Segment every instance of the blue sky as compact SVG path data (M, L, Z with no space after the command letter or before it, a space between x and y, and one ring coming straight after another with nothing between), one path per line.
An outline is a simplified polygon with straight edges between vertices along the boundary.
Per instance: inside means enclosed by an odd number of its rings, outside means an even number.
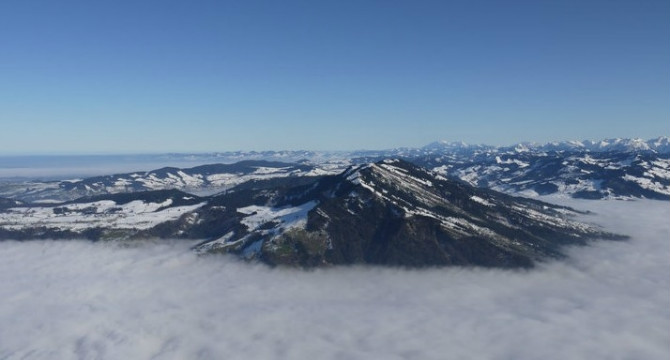
M653 137L670 134L670 1L664 0L632 1L79 1L2 0L0 8L0 154L168 152L286 149L372 149L422 145L438 139L502 145L516 142L615 137Z

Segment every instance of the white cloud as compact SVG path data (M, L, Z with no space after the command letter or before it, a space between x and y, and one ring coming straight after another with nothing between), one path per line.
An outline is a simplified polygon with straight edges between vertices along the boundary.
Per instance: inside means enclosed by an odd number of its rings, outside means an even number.
M627 242L597 242L591 246L571 249L571 257L567 261L546 263L531 271L510 271L456 268L416 271L373 268L342 268L313 271L273 270L220 257L197 257L189 251L186 243L152 244L131 248L75 241L0 242L0 359L461 359L667 359L670 355L670 227L668 202L569 201L573 206L592 209L601 215L587 218L634 237Z

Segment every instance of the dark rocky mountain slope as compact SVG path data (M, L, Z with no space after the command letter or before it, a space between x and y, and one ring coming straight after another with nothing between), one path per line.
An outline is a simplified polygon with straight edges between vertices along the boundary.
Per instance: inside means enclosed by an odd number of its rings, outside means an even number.
M561 246L568 244L582 244L593 238L617 238L594 227L569 220L573 210L477 188L445 179L404 161L395 160L354 167L339 175L325 178L313 184L301 187L225 194L211 203L233 205L222 218L229 220L227 226L219 229L221 236L198 247L202 252L232 252L248 258L257 258L267 263L312 266L328 264L376 264L402 266L475 265L506 267L529 267L538 259L561 256Z

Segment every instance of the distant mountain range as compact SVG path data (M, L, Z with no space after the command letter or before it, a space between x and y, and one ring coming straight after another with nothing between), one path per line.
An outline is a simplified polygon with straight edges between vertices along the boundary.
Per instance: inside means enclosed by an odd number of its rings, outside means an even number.
M452 180L405 161L388 160L349 167L337 175L299 176L303 181L285 181L296 177L265 178L239 184L221 194L202 197L175 190L159 190L100 195L57 204L25 205L7 203L0 211L0 239L60 239L87 238L92 240L168 238L205 239L195 248L202 253L231 253L247 259L257 259L269 264L308 267L344 264L372 264L415 267L453 265L472 265L502 267L530 267L539 259L562 256L561 248L567 244L582 244L593 238L622 238L592 226L573 221L574 210L529 199L514 197ZM310 172L310 168L293 168L289 171Z
M466 156L473 156L484 151L489 152L504 152L529 150L533 152L566 151L611 152L650 152L660 154L670 154L670 138L663 136L651 140L631 139L617 139L552 142L547 144L521 143L510 146L475 145L458 142L438 141L422 147L409 147L381 150L337 151L239 151L204 153L127 154L123 155L84 155L0 156L0 182L21 179L61 179L123 173L139 170L145 171L167 166L183 168L188 168L204 164L233 163L250 160L274 161L288 163L301 163L306 161L312 164L329 164L353 161L359 163L385 158L400 158L409 159L422 156L446 154L458 154Z
M533 196L554 194L586 199L631 198L670 199L670 155L647 151L620 151L594 152L586 150L556 151L540 151L526 148L521 151L517 149L505 151L497 150L464 155L460 154L428 155L412 159L413 162L449 177L456 178L473 185L519 195Z
M670 153L670 137L662 136L654 139L646 140L635 138L614 138L595 141L591 140L573 141L565 141L545 143L520 143L510 146L503 146L499 147L484 145L471 145L461 142L454 142L438 141L425 146L420 149L432 153L443 153L467 151L489 151L508 152L512 151L517 152L562 152L566 151L591 152L634 152L647 151L662 154L666 154Z
M621 139L543 144L520 144L504 147L437 142L418 149L317 154L301 153L299 161L287 162L251 158L231 164L213 164L184 168L168 167L152 170L65 180L6 181L0 184L0 240L63 239L84 238L94 240L189 239L201 241L194 249L202 253L227 253L276 265L307 267L347 264L371 264L418 267L452 265L471 265L501 267L529 267L541 259L561 256L564 244L584 244L590 239L620 239L624 237L572 220L577 211L532 199L541 195L566 196L589 199L629 199L633 198L670 199L670 155L667 136L651 140ZM289 152L272 152L269 158L280 154L288 159L298 154Z
M474 154L484 151L491 152L530 151L537 152L560 151L619 152L636 152L643 151L661 154L670 154L670 136L661 136L656 138L647 140L636 138L617 138L598 140L565 141L545 143L524 142L508 146L495 146L479 144L469 144L461 142L437 141L421 147L403 147L381 150L333 151L247 151L219 152L208 154L168 154L176 159L190 158L194 159L201 158L208 161L215 160L222 162L234 162L246 160L259 160L289 162L297 162L307 160L313 163L325 163L334 161L350 159L381 158L411 158L419 156L458 153L469 153Z
M382 150L336 151L246 151L220 152L208 154L169 154L176 159L183 158L201 158L208 161L215 160L222 162L234 162L246 160L261 160L287 162L295 162L307 160L313 163L325 163L339 160L369 158L410 158L419 156L456 153L477 153L483 151L491 152L528 151L538 152L559 151L618 152L635 152L644 151L662 154L670 154L670 136L661 136L656 138L647 140L636 138L617 138L598 140L565 141L545 143L524 142L508 146L495 146L479 144L469 144L462 142L437 141L422 147L404 147Z
M391 158L401 158L452 179L457 179L472 185L520 195L533 196L552 194L591 199L614 198L637 198L670 199L670 137L660 137L646 141L635 139L613 139L598 141L573 141L545 144L519 144L507 147L497 147L459 143L436 142L421 148L413 148L343 153L278 152L252 153L233 153L240 158L254 157L301 159L293 163L264 160L245 160L232 164L215 164L184 168L167 167L153 170L92 177L83 179L50 181L0 181L0 196L26 202L68 201L85 196L166 189L177 189L198 195L210 195L247 182L282 178L290 182L303 182L315 177L340 173L349 166L374 162ZM230 154L220 157L228 158Z
M178 189L200 195L220 192L241 184L268 179L289 178L291 183L300 183L313 177L336 174L342 171L349 163L322 164L318 165L258 160L246 160L232 164L218 164L202 165L190 168L183 168L166 167L154 170L92 177L83 179L52 181L28 181L0 183L0 196L30 202L53 202L66 201L88 196L157 190Z

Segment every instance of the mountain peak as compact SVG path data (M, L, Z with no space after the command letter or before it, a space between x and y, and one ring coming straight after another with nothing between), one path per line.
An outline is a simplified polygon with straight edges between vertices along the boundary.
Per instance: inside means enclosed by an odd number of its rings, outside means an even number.
M422 147L421 150L431 152L445 152L443 151L451 152L468 151L493 148L492 146L482 145L469 144L465 142L461 141L453 141L439 140L428 144Z
M535 260L548 256L561 256L560 243L583 243L587 238L607 236L595 228L568 220L572 210L531 200L513 197L447 180L403 160L392 159L351 167L340 175L324 178L313 186L290 192L291 196L281 195L265 203L271 203L272 207L260 208L256 206L253 213L246 207L239 208L237 213L250 214L254 220L241 219L242 223L254 224L245 230L232 231L225 239L203 245L204 251L218 251L233 252L255 257L271 264L286 264L304 266L314 266L326 264L353 264L360 263L411 266L450 265L476 265L510 267L530 267ZM264 225L257 221L264 217L257 214L278 214L265 217ZM285 214L301 214L302 218L287 218Z
M627 151L631 152L640 151L655 151L659 153L670 153L670 138L666 136L662 136L657 138L646 140L639 138L613 138L597 140L585 140L579 141L575 140L555 141L546 143L522 142L508 146L504 146L470 145L464 142L435 141L421 148L423 151L438 152L455 152L487 149L488 150L499 150L520 152L537 151L589 151L594 152Z

